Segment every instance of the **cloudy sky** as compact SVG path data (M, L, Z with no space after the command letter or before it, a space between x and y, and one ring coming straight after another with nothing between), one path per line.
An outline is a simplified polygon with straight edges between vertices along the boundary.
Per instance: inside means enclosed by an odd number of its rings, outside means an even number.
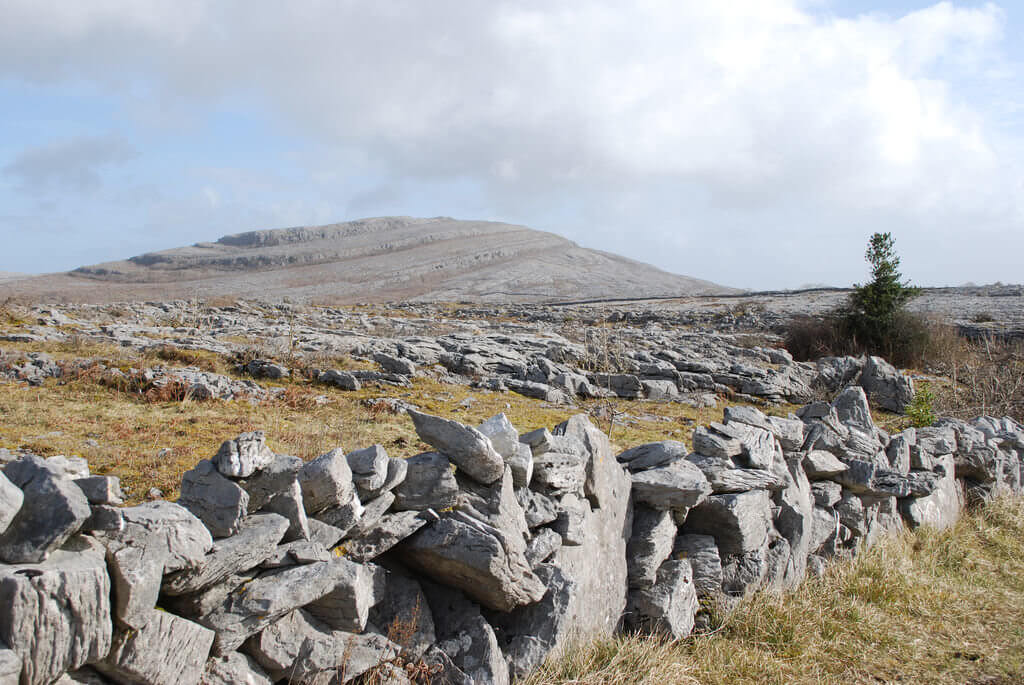
M673 271L739 287L769 288L864 281L866 240L873 231L892 231L908 277L925 286L1024 279L1024 3L809 0L528 0L218 1L188 0L0 0L0 271L56 271L251 230L400 214L502 220L563 234L584 246L616 252Z

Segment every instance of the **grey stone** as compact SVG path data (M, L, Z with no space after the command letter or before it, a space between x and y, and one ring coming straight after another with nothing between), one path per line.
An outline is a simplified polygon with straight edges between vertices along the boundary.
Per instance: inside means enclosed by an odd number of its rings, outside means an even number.
M738 440L742 449L740 455L735 455L740 463L754 469L770 469L778 452L779 448L773 435L770 431L743 423L735 422L728 424L712 424L715 430Z
M290 373L289 369L281 365L268 360L257 359L259 360L253 360L244 365L244 371L253 376L259 378L267 378L275 380L289 377Z
M562 535L549 528L543 528L537 532L527 545L526 556L527 560L530 565L536 572L537 566L547 561L553 554L557 552L562 545Z
M518 432L503 412L499 413L485 421L477 427L478 431L489 439L494 450L506 461L518 452L519 438Z
M253 659L238 652L232 652L222 657L212 657L207 661L200 680L200 685L273 685L273 681Z
M440 510L455 506L457 502L458 486L454 475L451 470L449 461L444 455L437 453L423 453L408 458L408 471L405 480L394 489L395 500L392 506L396 511L433 509Z
M332 591L339 582L343 582L352 575L352 562L336 557L329 562L315 563L264 572L239 588L230 592L214 610L196 618L199 622L217 632L215 647L217 653L224 654L237 648L245 639L294 609L311 604Z
M717 545L713 536L707 535L685 534L677 537L672 553L682 559L689 561L692 571L693 582L699 598L715 598L721 594L723 577L722 572L722 564Z
M161 597L160 602L162 607L176 614L193 618L210 614L218 610L221 606L233 593L242 592L245 585L253 580L259 573L260 569L254 569L230 576L219 583L199 592L186 595L175 596L167 595Z
M936 458L944 472L932 493L925 497L903 499L899 501L899 509L910 528L916 528L924 525L941 529L950 527L958 520L965 504L964 497L960 482L955 478L952 454Z
M523 508L526 521L529 528L535 528L552 522L558 517L558 506L555 500L539 492L525 488L516 490L517 498Z
M362 388L360 381L351 373L339 370L334 369L319 372L315 375L316 381L323 384L332 385L342 390L351 391L356 391Z
M75 479L75 483L82 491L91 505L120 505L124 503L119 478L114 476L90 476L85 478Z
M809 479L814 480L827 479L832 478L849 469L849 467L838 459L830 452L822 450L810 450L805 456L803 460L803 467Z
M614 393L616 396L627 399L639 399L643 397L643 384L635 375L627 374L611 374L599 373L593 375L590 380L596 386L607 389Z
M591 511L587 501L571 493L560 496L558 503L558 514L550 527L561 536L563 546L575 546L582 545L586 539L586 520Z
M774 579L773 585L778 589L792 589L802 582L806 574L806 557L811 551L810 546L813 535L813 518L814 498L810 483L803 468L801 457L797 454L785 460L789 482L784 490L772 494L775 507L774 526L788 543L788 547L785 551L785 564L782 577Z
M416 367L414 363L408 359L403 357L399 357L379 352L373 355L373 359L381 366L383 370L389 373L407 376L413 376L416 372Z
M269 465L274 459L274 454L265 443L264 431L254 431L240 434L236 439L225 441L211 460L213 464L222 475L234 478L244 478Z
M685 444L678 441L663 441L641 445L627 450L618 455L617 459L620 463L624 463L629 470L634 472L662 466L686 457L689 452Z
M293 666L306 642L332 641L334 637L331 630L301 609L298 609L287 613L247 640L243 647L275 681L288 679Z
M453 663L457 668L468 676L473 683L493 683L503 685L509 684L509 669L497 639L494 629L482 615L479 607L457 591L430 583L423 583L423 590L428 600L438 638L437 646Z
M402 558L410 565L434 579L460 589L483 605L496 610L507 611L539 600L544 592L543 586L533 573L525 557L525 550L519 551L518 546L509 543L502 532L486 524L457 512L421 530L401 545Z
M801 420L794 418L784 418L772 416L767 418L770 425L769 429L778 441L783 449L793 451L801 449L803 445L805 437L805 425Z
M292 480L289 486L283 491L273 497L259 509L259 511L276 513L285 517L289 522L289 527L284 536L284 542L310 539L310 525L302 503L302 493L301 488L297 480Z
M687 559L665 561L658 570L656 580L651 586L631 590L629 597L626 616L627 621L636 628L647 632L661 634L671 639L679 640L686 637L692 632L698 604L692 569Z
M518 443L515 453L506 459L506 464L511 468L514 481L514 485L518 488L524 488L529 486L533 477L534 463L534 459L532 451L529 446L522 443Z
M556 553L552 562L577 583L577 590L570 598L566 611L568 631L583 638L612 635L618 626L626 603L627 585L626 547L632 528L631 477L609 453L606 458L593 460L593 468L602 472L593 482L601 489L596 498L601 505L593 508L585 523L583 544L576 547L562 547ZM560 639L556 648L561 648L565 643Z
M572 454L550 452L534 455L534 465L532 486L548 494L555 495L569 493L583 492L586 476L586 461L583 457Z
M345 532L338 528L314 519L308 519L309 532L309 536L307 540L295 540L287 542L303 542L305 541L314 542L324 547L329 549L333 547L344 538Z
M504 460L495 450L488 438L477 430L454 421L418 412L414 410L408 410L420 439L433 447L445 455L469 476L484 484L489 484L500 478L504 470Z
M290 524L284 539L290 541L309 538L308 520L303 504L303 495L298 478L300 470L303 466L302 460L294 456L278 455L261 469L248 478L240 480L238 484L248 493L249 498L247 508L249 514L259 511L277 513L288 519Z
M734 597L742 597L761 589L768 577L769 569L770 548L766 540L764 545L758 549L723 557L723 578L722 587L724 592Z
M407 476L408 470L408 463L406 459L389 457L387 465L386 477L382 486L375 490L359 490L359 498L366 501L377 498L383 494L392 490L403 482Z
M906 407L913 401L915 394L913 382L910 378L901 374L890 364L880 357L868 356L865 362L860 383L870 399L881 407L897 413L903 413Z
M848 426L856 428L866 433L873 433L875 428L867 398L864 389L858 386L850 386L841 391L832 404L835 409L840 422Z
M19 685L20 677L22 669L22 660L14 651L4 645L0 644L0 685Z
M514 480L510 467L506 467L501 479L490 485L483 485L458 473L456 477L460 487L459 499L456 508L475 518L486 522L503 533L510 544L517 544L521 552L525 550L525 543L518 545L518 543L528 537L528 528L525 512L516 497L514 489Z
M812 535L809 546L813 554L821 554L825 556L831 556L826 546L839 535L839 519L834 509L819 506L815 506L812 530Z
M110 651L112 626L111 619L110 588L102 546L83 536L75 536L61 549L54 551L44 562L0 566L0 642L9 646L22 661L21 682L32 685L52 682L65 672L102 659Z
M529 446L533 455L556 451L554 447L553 434L546 428L540 428L533 431L520 435L520 442Z
M148 620L151 612L156 605L167 556L166 551L156 546L123 546L115 542L107 547L107 561L110 577L114 587L114 616L120 624L130 627L139 627Z
M80 489L70 480L55 475L39 457L25 456L4 466L5 477L23 493L23 502L13 517L4 533L0 535L0 559L9 563L42 562L72 535L80 529L91 513L87 499Z
M385 515L358 536L347 539L344 544L345 556L355 561L360 562L368 561L377 557L391 549L400 542L416 532L427 523L416 511L404 511L396 513Z
M202 460L191 470L185 473L182 479L180 495L178 502L201 520L215 538L227 537L237 532L242 520L248 512L249 494L237 484L221 475L210 461Z
M784 489L788 482L771 471L759 469L735 468L733 461L719 457L711 457L697 453L693 453L687 456L688 461L698 467L710 483L712 490L714 494L741 492L757 489L764 489L775 491Z
M760 411L754 407L743 405L728 406L724 410L724 421L726 424L735 423L740 423L770 431L772 430L772 425L768 417Z
M554 431L556 444L575 441L582 445L585 470L584 494L594 508L611 507L611 503L601 499L614 487L612 475L620 471L616 462L610 470L603 465L607 461L615 462L613 450L608 437L594 425L586 414L576 414L557 426Z
M352 537L357 537L370 530L391 508L395 500L395 495L391 492L386 492L367 503L365 507L361 507L361 514L356 523L350 526L345 536Z
M886 454L891 468L898 473L905 475L909 473L911 466L911 448L916 445L916 432L913 427L891 437L886 449Z
M358 497L354 496L346 505L326 509L319 512L307 521L313 534L313 521L317 521L331 526L341 531L343 537L356 527L367 515L367 510L361 503ZM369 506L383 507L377 515L377 519L390 507L394 500L394 495L389 492L385 492L369 504ZM377 510L372 510L370 516L372 517Z
M868 523L864 505L860 498L849 492L845 492L840 500L835 507L840 523L851 531L855 537L862 537L868 534Z
M208 531L199 519L182 506L167 501L154 501L118 510L120 517L120 524L116 529L103 533L104 538L124 545L161 551L165 557L163 573L170 573L195 566L201 563L206 553L212 548L213 542Z
M105 674L121 682L142 682L154 685L193 685L199 682L214 639L214 632L171 613L156 610L152 610L149 618L139 629L119 630L114 635L111 650L104 660L95 664L96 668Z
M832 481L816 481L811 486L815 504L819 506L828 508L833 507L842 498L842 486Z
M369 615L369 623L380 627L382 633L401 647L403 654L416 658L422 656L436 640L435 625L429 604L420 585L415 579L395 572L384 571L379 600L371 609Z
M379 443L369 447L354 451L348 454L346 458L351 471L353 481L358 491L362 494L376 491L382 488L387 479L389 458L385 449Z
M677 385L674 380L642 380L643 391L643 395L650 400L659 400L664 401L674 399L678 397L680 393Z
M356 563L342 556L331 562L333 584L329 592L304 606L306 612L332 629L350 632L362 632L366 627L370 609L382 596L384 580L384 571L377 565Z
M667 465L632 474L632 490L634 500L656 509L674 510L682 515L705 499L711 492L711 485L698 467L685 459L681 459Z
M544 564L537 568L537 575L548 589L539 602L515 610L505 615L499 615L494 618L497 636L505 654L513 681L523 679L534 669L538 667L556 646L565 642L571 637L567 633L571 625L567 611L572 598L577 593L577 583L558 567L551 564Z
M735 494L712 495L690 510L682 530L687 533L714 535L721 555L741 554L760 549L765 545L772 520L771 500L767 491L761 490Z
M267 569L280 568L317 562L328 561L332 558L332 553L326 546L319 542L304 540L299 540L277 546L272 554L260 563L260 568Z
M341 449L334 449L303 465L299 471L298 478L301 488L303 505L307 514L312 515L331 507L340 507L350 503L355 493L352 474L347 458Z
M13 520L23 504L24 496L20 488L16 487L0 470L0 536L4 533Z
M743 446L738 439L724 436L705 427L698 427L694 432L692 442L694 451L714 457L730 458L739 456L743 451Z
M632 534L627 547L627 563L629 583L630 588L648 587L654 583L660 566L669 556L673 550L677 529L671 512L664 510L657 510L638 505L634 510Z
M197 566L179 571L164 577L162 591L172 596L197 592L223 580L231 575L257 566L277 551L277 547L289 526L287 519L277 514L265 513L252 516L243 521L237 533L233 536L215 542L211 550Z

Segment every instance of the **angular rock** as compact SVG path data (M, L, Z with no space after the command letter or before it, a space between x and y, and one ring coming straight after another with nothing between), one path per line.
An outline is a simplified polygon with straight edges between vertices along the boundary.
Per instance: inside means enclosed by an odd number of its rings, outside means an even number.
M740 455L735 455L738 461L745 466L755 469L770 469L779 450L774 437L770 431L738 422L725 425L721 424L712 424L716 431L735 439L739 440L742 449Z
M771 501L767 491L761 490L735 494L713 495L689 511L682 530L688 534L714 535L721 555L734 555L758 550L765 546L772 519Z
M213 657L208 659L200 680L201 685L272 685L273 681L253 659L238 652L232 652L222 657Z
M911 448L916 445L916 432L913 427L891 437L886 449L886 454L891 468L898 473L905 475L909 473L911 466Z
M304 610L318 620L333 629L351 632L362 632L366 627L370 608L381 599L384 579L384 570L375 565L355 563L347 558L343 557L332 561L333 585L328 593L305 605Z
M80 529L91 513L87 499L80 489L70 480L55 475L39 457L25 456L4 466L5 477L23 493L23 502L13 517L4 533L0 535L0 559L9 563L31 563L43 561L72 535Z
M562 536L549 528L543 528L537 532L533 538L529 541L525 555L528 562L535 572L538 566L549 559L562 545Z
M344 582L352 576L352 563L344 559L336 558L328 562L316 563L270 571L262 573L236 590L230 592L212 611L196 618L201 624L216 631L215 651L219 654L224 654L235 649L249 636L261 630L285 614L297 608L309 605L334 590L338 582Z
M104 660L95 664L96 668L105 674L121 682L142 682L154 685L191 685L199 682L214 639L214 632L171 613L156 610L152 610L149 619L138 629L116 631L111 649Z
M379 592L380 599L370 610L369 623L379 627L382 632L401 647L403 654L416 658L421 657L436 640L435 626L429 603L419 583L411 577L388 571L384 575Z
M866 433L873 433L875 428L867 398L864 389L858 386L851 386L844 389L835 399L832 404L840 421L847 426L856 428Z
M318 383L332 385L342 390L351 391L356 391L362 388L360 381L351 373L334 369L319 372L315 374L315 378Z
M120 505L124 503L119 478L112 476L90 476L85 478L75 479L75 483L82 491L91 505Z
M419 454L407 459L408 471L405 480L394 489L395 498L392 507L395 511L432 509L439 510L446 509L457 505L458 486L454 475L451 470L449 460L442 454L432 452Z
M860 384L873 402L890 411L898 413L903 413L906 407L913 401L915 394L913 382L909 377L901 374L890 364L880 357L868 356L861 375Z
M302 460L296 457L284 455L277 455L267 464L249 478L240 480L238 484L249 494L247 509L249 513L260 511L280 514L289 520L289 529L285 536L285 542L309 538L308 520L303 504L303 494L298 479L299 472L303 465Z
M773 585L778 589L788 589L796 587L806 576L806 558L811 551L810 546L813 530L814 497L810 483L803 468L801 457L797 454L785 460L790 481L784 490L774 493L773 500L775 507L774 526L788 543L788 547L785 551L786 561L782 576L774 579Z
M574 494L569 493L562 496L558 502L558 514L550 527L561 536L563 546L575 546L582 545L586 538L586 520L591 511L587 501L578 497Z
M555 565L545 564L537 568L537 575L548 589L539 602L515 610L508 614L494 616L496 634L506 656L512 679L519 680L526 677L528 673L539 666L556 646L567 641L570 624L567 610L577 590L576 582Z
M0 645L0 684L5 685L17 685L19 684L22 667L22 659L12 650L3 645Z
M686 637L692 632L698 605L697 593L693 581L693 572L688 559L665 561L658 570L656 580L651 586L631 590L627 607L626 620L634 627L645 632L661 634L671 639L679 640Z
M406 411L413 420L417 433L422 440L445 455L469 476L484 484L489 484L500 478L504 470L504 461L496 451L488 438L477 430L454 421L418 412L414 410Z
M684 443L677 441L664 441L641 445L627 450L615 457L620 463L624 463L630 471L635 472L662 466L686 457L689 451Z
M358 634L334 631L330 640L305 642L292 666L289 676L297 682L304 683L334 682L338 680L345 682L355 679L374 668L393 660L399 653L399 647L385 637L377 634Z
M260 569L267 569L280 568L317 562L328 561L332 558L332 554L326 546L318 542L300 540L278 545L272 554L260 563Z
M351 452L346 458L351 471L353 482L360 493L367 493L376 491L382 488L387 478L388 472L389 458L383 446L376 444L369 447Z
M256 471L269 465L274 459L274 454L265 443L265 436L263 431L255 431L240 434L236 439L225 441L211 461L220 473L225 476L235 478L244 478L253 475Z
M532 529L552 522L558 517L558 505L555 500L545 495L530 489L523 488L516 491L516 497L523 508L527 526Z
M542 454L546 452L550 452L557 451L554 446L553 435L547 428L540 428L528 433L520 435L519 439L521 444L525 444L529 446L533 455Z
M438 581L460 589L483 605L496 610L509 611L517 607L537 601L543 596L544 587L532 571L524 553L508 543L501 531L457 512L421 530L401 545L402 558L410 565Z
M363 489L358 491L360 499L368 501L376 498L392 490L403 482L407 476L408 470L408 463L406 459L389 457L387 467L386 477L383 484L380 488L373 490L367 490Z
M109 580L102 545L78 535L43 562L0 567L0 642L7 645L22 661L21 682L33 685L52 682L65 672L102 659L110 649L112 628Z
M528 537L528 526L524 511L516 497L514 489L514 480L510 467L506 467L502 478L489 486L482 485L464 476L456 475L460 487L459 500L456 508L479 520L484 521L502 532L511 544L516 544ZM521 544L520 551L525 550L525 544Z
M693 453L687 456L687 460L698 467L710 483L713 494L742 492L757 489L764 489L775 491L784 489L788 482L771 471L759 469L736 468L731 460Z
M506 465L510 467L512 471L514 485L518 488L524 488L529 486L533 477L534 463L534 459L532 451L529 446L522 443L518 443L515 453L510 457L506 458Z
M423 583L423 590L428 600L438 638L437 646L453 663L459 670L467 675L473 683L483 683L505 685L509 684L509 670L492 627L482 615L478 606L464 597L460 592L430 583Z
M518 452L519 438L518 432L504 413L499 413L485 421L477 427L478 431L489 439L495 451L506 461Z
M304 508L307 514L311 515L332 507L340 507L350 503L355 492L351 470L347 459L341 449L334 449L303 465L298 474Z
M604 467L606 461L615 461L613 450L607 435L595 426L586 414L577 414L555 427L556 442L577 441L584 449L583 455L586 475L584 485L584 494L594 508L601 508L612 504L603 500L601 495L614 487L610 474L619 472L617 464L613 465L614 471Z
M20 488L16 487L0 470L0 536L4 533L14 519L23 504L24 496Z
M847 470L849 467L838 459L830 452L822 450L810 450L805 456L803 460L803 467L809 479L814 480L829 479L834 477Z
M249 494L237 484L221 475L210 461L202 460L191 470L183 475L178 503L187 509L204 523L214 538L228 537L236 532L248 511L249 503Z
M416 372L416 365L411 361L403 357L397 357L383 353L378 352L373 355L373 359L381 366L383 370L389 373L407 376L413 376Z
M627 562L629 585L632 588L648 587L655 582L659 568L672 552L677 533L677 529L672 513L665 510L657 510L638 505L634 510L632 534L627 547Z
M308 519L309 531L309 536L308 540L297 539L290 542L307 542L316 543L324 547L329 549L335 546L344 537L345 533L340 529L315 519Z
M385 492L366 506L375 508L372 511L362 505L359 498L355 496L344 506L329 508L321 511L308 521L313 535L313 520L332 526L341 532L343 537L355 528L360 522L364 521L369 510L372 523L390 507L394 500L394 495L389 492Z
M300 608L286 614L246 641L243 648L248 654L252 656L274 681L287 680L294 664L305 644L320 641L333 641L332 631Z
M686 534L677 536L672 554L690 562L694 585L699 598L714 598L721 595L723 578L722 563L714 537L707 535Z
M769 429L778 441L783 450L794 451L801 449L803 445L805 437L805 425L801 420L794 418L784 418L772 416L767 418L770 425Z
M936 459L944 470L944 474L938 482L933 492L929 496L918 498L907 498L899 501L899 510L910 527L915 528L925 525L941 529L948 528L957 522L964 507L964 495L959 481L954 477L953 455L946 455Z
M694 432L692 442L694 451L714 457L730 458L739 456L743 451L743 446L738 439L724 436L705 427L698 427Z
M162 591L171 596L197 592L223 580L231 575L257 566L277 551L278 544L290 526L287 519L277 514L265 513L252 516L244 521L235 535L215 542L211 550L197 566L170 574L163 581Z
M349 538L344 545L346 557L358 562L370 561L391 549L400 542L415 533L428 522L415 511L404 511L382 516L376 523L369 527L358 536Z
M842 486L837 483L830 481L817 481L812 484L811 488L814 499L814 503L819 506L829 508L833 507L842 498Z
M586 462L584 458L578 455L553 452L534 455L534 465L532 486L548 494L555 495L569 493L583 492L586 476Z
M673 510L684 516L686 512L703 501L711 492L711 486L699 468L684 458L663 466L632 474L632 490L634 500L656 509Z

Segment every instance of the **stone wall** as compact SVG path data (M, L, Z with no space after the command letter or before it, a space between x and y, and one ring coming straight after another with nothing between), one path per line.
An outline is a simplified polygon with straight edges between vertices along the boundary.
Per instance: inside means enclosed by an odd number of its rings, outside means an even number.
M581 414L556 427L521 434L501 414L476 427L408 410L420 438L435 450L405 459L391 458L379 444L345 454L338 448L309 462L270 451L260 431L230 439L183 477L180 499L122 507L117 478L90 475L82 460L7 453L0 489L0 683L343 683L375 674L378 682L508 683L527 673L573 638L627 629L684 637L701 621L701 600L732 604L751 591L790 589L834 558L857 553L888 530L954 523L965 503L1023 489L1024 429L1010 419L943 420L931 427L890 435L873 424L864 388L851 385L832 403L813 402L787 418L767 416L752 407L729 407L723 420L695 430L692 449L673 441L640 445L615 456L607 437Z

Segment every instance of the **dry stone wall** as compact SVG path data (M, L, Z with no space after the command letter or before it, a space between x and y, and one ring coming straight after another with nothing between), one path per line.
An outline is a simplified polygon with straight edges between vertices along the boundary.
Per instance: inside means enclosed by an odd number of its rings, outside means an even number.
M904 526L951 525L966 503L1023 489L1024 428L1009 419L943 420L931 427L890 435L873 424L864 388L850 385L831 403L815 402L784 419L747 407L730 407L721 421L696 430L692 449L672 440L638 446L615 455L606 436L581 414L554 428L521 433L501 414L476 427L409 410L416 431L434 451L399 460L377 445L347 453L334 449L310 462L270 451L261 432L246 433L228 441L183 476L180 500L122 507L117 478L91 475L81 460L5 454L0 492L0 683L344 683L374 675L382 682L508 683L520 678L576 637L633 629L683 639L703 620L702 601L731 605L752 591L790 589L834 558L851 555Z

